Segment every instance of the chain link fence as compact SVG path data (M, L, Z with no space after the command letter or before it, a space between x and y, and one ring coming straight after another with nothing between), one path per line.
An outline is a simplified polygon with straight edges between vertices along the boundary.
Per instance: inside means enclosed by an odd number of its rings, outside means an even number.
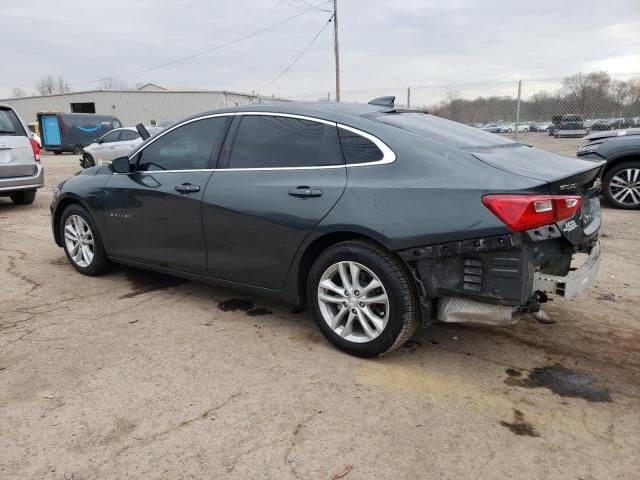
M562 118L582 121L583 129L576 129L576 135L583 135L591 131L636 127L640 127L640 74L613 74L605 72L594 72L556 78L515 80L503 82L415 86L346 91L341 92L343 101L366 102L378 96L395 95L397 106L423 110L435 115L497 133L511 133L517 138L518 133L534 131L554 133L562 123ZM315 94L293 99L326 101L331 96Z

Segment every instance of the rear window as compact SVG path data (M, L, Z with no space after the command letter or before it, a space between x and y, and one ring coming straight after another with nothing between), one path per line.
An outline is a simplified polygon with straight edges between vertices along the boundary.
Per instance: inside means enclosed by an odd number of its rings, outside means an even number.
M20 121L14 111L10 109L4 108L0 108L0 135L17 135L26 136L26 133Z
M356 133L340 128L339 131L341 143L345 159L347 164L356 164L380 161L383 157L382 151L370 140Z
M382 114L374 118L378 121L415 134L426 139L435 141L459 148L492 146L513 143L513 141L495 134L431 115L420 113L395 113L391 114Z

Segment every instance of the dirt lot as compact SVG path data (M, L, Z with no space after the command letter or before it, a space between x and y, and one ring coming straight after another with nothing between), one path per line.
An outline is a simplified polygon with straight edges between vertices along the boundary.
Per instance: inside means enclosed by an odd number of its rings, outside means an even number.
M77 275L51 237L48 207L55 184L78 170L76 156L44 156L47 182L32 206L18 207L0 198L0 479L118 479L131 478L328 479L342 473L347 480L412 478L457 479L638 479L640 471L640 213L604 209L603 257L596 288L590 295L573 301L554 300L547 310L558 323L544 326L528 318L509 328L437 325L417 333L412 342L385 359L366 361L337 352L322 338L306 312L294 313L291 306L123 267L100 279ZM573 155L579 140L557 140L541 134L521 134L521 141ZM223 311L218 304L231 299L249 299L258 310Z

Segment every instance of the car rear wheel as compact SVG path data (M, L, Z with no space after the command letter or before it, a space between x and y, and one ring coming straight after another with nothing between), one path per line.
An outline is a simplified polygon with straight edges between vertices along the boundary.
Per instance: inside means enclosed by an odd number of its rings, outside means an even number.
M75 145L73 148L73 153L77 155L82 154L83 148L82 150L82 146L78 145Z
M93 220L87 210L80 205L74 204L66 208L60 219L60 231L63 236L63 242L65 253L67 257L76 270L85 275L94 276L102 274L109 270L111 264L105 252L101 238Z
M307 284L307 299L315 321L321 331L330 342L345 352L362 357L373 357L389 353L406 342L416 330L419 321L416 297L409 273L399 260L381 248L371 243L362 241L348 241L333 246L322 253L311 268Z
M35 199L36 195L36 190L30 191L24 191L17 193L11 195L10 197L13 203L20 205L24 205L33 203Z
M611 168L604 177L604 188L603 192L606 198L613 206L623 209L640 209L640 161L632 161L619 164Z

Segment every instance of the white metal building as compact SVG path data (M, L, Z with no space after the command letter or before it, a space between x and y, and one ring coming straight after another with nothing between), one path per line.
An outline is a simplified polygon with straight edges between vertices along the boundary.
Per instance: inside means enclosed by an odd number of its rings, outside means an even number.
M68 112L93 113L114 115L126 126L133 126L138 123L148 124L175 121L194 114L214 109L254 103L263 103L265 99L248 94L223 91L213 91L189 89L179 90L170 90L155 84L146 84L138 90L128 90L118 91L98 90L0 100L0 103L10 104L17 110L25 122L30 123L36 121L36 112Z

